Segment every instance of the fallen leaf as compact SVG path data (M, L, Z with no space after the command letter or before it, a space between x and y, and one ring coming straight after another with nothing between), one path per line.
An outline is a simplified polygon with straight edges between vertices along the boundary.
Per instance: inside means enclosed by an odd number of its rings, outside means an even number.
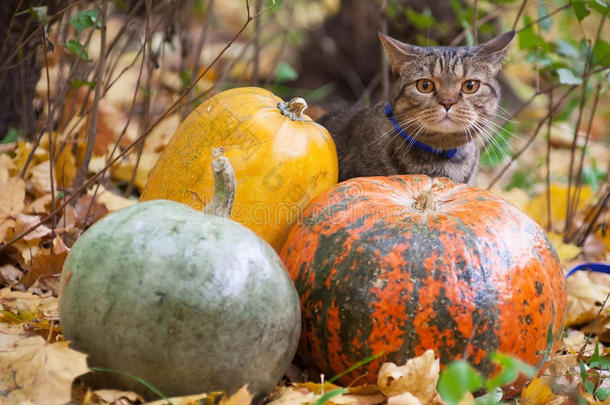
M65 245L61 237L56 236L53 241L52 249L41 252L34 257L32 264L28 272L21 282L28 288L33 285L35 281L41 277L54 275L61 272L65 260L68 254L69 250Z
M221 400L219 405L248 405L252 402L253 396L248 390L246 385L244 385L236 392L227 399L225 400Z
M31 176L30 180L34 188L38 195L43 195L51 191L51 187L50 168L48 160L38 164L31 169ZM54 175L54 181L53 183L56 188L56 180Z
M555 232L548 232L547 234L548 238L552 243L556 250L559 257L561 263L564 263L574 259L582 252L582 248L570 243L565 243L563 240L563 235Z
M39 223L41 218L39 216L23 214L16 214L16 219L15 232L18 234L25 232ZM36 239L40 239L51 234L51 229L45 225L41 225L23 237L23 239L27 241L31 241Z
M4 154L0 154L0 184L6 183L11 176L11 172L14 172L17 168L12 159L8 155Z
M563 400L568 399L554 394L546 381L540 378L534 378L524 390L522 391L520 404L539 405L549 404L558 399Z
M0 266L0 285L10 287L16 284L20 281L23 276L23 272L13 265L9 264L5 264L7 265Z
M392 363L386 363L382 365L378 375L378 386L381 392L388 397L398 396L408 392L423 403L429 403L435 399L438 395L436 388L438 382L440 370L439 360L435 359L434 350L427 350L424 354L418 357L408 360L404 366L399 367Z
M120 400L124 398L133 403L138 402L144 402L142 398L136 393L129 391L125 391L110 389L101 389L93 392L94 394L102 400L108 403L113 404ZM187 405L181 403L176 399L172 398L171 400L174 405ZM167 404L167 401L162 400L164 401L159 403ZM199 397L201 398L205 398L205 395ZM194 397L198 397L200 396L192 396Z
M137 203L137 201L128 199L112 192L108 190L102 185L100 185L96 195L96 202L102 204L106 207L109 212L113 212L133 205ZM93 196L96 188L94 188L88 191L88 195Z
M568 295L566 326L578 325L593 321L600 311L600 305L606 298L610 292L610 275L600 274L590 274L586 271L578 271L569 277L566 283ZM609 281L607 283L601 282L604 278ZM591 279L595 276L596 280Z
M423 403L416 397L408 392L404 392L404 393L397 395L389 397L387 403L389 405L420 405Z
M281 387L274 395L275 399L274 399L267 405L285 405L306 404L315 402L315 399L319 398L320 395L316 395L312 392L305 388L299 388L292 386L288 387Z
M49 212L49 208L51 204L52 199L51 194L47 194L43 196L38 198L32 202L27 205L23 211L23 213L29 214L38 215Z
M74 214L76 218L76 223L77 227L84 229L94 223L109 212L105 205L93 200L93 196L87 194L79 198L74 208Z
M567 196L568 185L553 183L550 187L551 213L551 221L553 229L558 232L562 232L566 216ZM527 206L525 211L529 215L542 226L546 226L547 222L547 201L546 192L542 192L531 200ZM579 210L587 205L594 198L594 194L590 186L583 186L581 190L580 197L578 203L577 210Z
M0 241L4 240L9 230L15 227L15 216L24 209L25 191L26 186L24 180L18 177L14 177L3 183L0 183Z
M67 342L47 343L41 336L32 336L16 342L12 348L0 352L0 395L9 403L20 403L25 400L35 404L56 405L62 405L70 401L72 381L78 376L87 372L86 355L69 348Z

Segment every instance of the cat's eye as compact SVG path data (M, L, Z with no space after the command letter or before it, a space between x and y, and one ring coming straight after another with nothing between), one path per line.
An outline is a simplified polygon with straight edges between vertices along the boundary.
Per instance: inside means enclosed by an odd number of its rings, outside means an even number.
M478 90L480 86L480 82L477 80L468 80L464 81L461 88L464 93L470 94L474 93Z
M416 83L416 87L420 92L425 93L429 93L433 91L435 87L433 82L431 80L425 79L418 79Z

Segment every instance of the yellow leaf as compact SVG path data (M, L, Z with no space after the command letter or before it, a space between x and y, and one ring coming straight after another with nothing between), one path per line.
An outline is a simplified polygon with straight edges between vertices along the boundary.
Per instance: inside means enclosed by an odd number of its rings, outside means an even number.
M15 171L17 167L13 162L11 158L6 154L0 154L0 184L3 184L7 182L11 176L11 172Z
M0 218L8 216L13 216L22 211L25 206L24 204L25 196L25 183L23 179L16 177L10 179L4 183L0 183Z
M9 403L19 403L23 401L29 401L34 404L61 405L71 401L71 388L74 378L87 372L86 355L69 348L67 342L47 343L41 336L32 336L16 342L12 348L0 352L0 395Z
M590 321L596 318L600 309L597 303L605 301L606 297L610 292L610 275L598 274L591 274L585 271L578 271L569 277L566 283L568 295L566 326L582 324ZM610 307L605 309L610 311Z
M129 206L133 205L137 203L137 201L131 200L123 197L112 192L108 190L102 185L100 185L96 197L96 202L100 203L105 205L109 212L113 212ZM94 187L88 191L88 195L93 195L95 191L95 187Z
M547 385L545 381L539 378L534 378L526 388L522 391L521 398L524 404L539 405L546 404L556 398L557 396L552 393L551 388Z
M50 167L48 160L39 164L32 168L31 173L31 181L34 186L35 190L41 195L51 191ZM54 175L54 185L56 185L56 180Z
M423 355L409 360L404 366L399 367L392 363L387 363L383 364L379 372L378 379L378 386L381 392L389 397L398 396L408 392L423 403L428 403L434 399L437 395L436 387L438 382L440 370L439 360L435 358L434 351L428 349Z
M219 405L248 405L252 402L253 396L248 390L247 385L243 385L237 392L235 392L232 396L225 400L221 400Z
M40 222L40 217L35 215L17 214L16 219L15 231L18 235L28 230ZM44 225L41 225L23 237L24 240L29 241L42 238L50 234L51 233L51 229Z
M572 244L563 242L563 235L553 232L549 232L547 235L549 240L550 240L556 249L561 262L565 262L573 259L581 253L582 248Z
M554 230L563 230L563 223L566 217L567 195L568 188L567 185L557 184L551 184L550 189L551 213L551 220ZM527 213L542 226L546 226L547 222L547 201L546 192L543 192L531 200L526 209ZM577 209L583 208L593 199L594 195L592 189L588 186L583 186L581 191ZM574 192L574 187L571 192Z

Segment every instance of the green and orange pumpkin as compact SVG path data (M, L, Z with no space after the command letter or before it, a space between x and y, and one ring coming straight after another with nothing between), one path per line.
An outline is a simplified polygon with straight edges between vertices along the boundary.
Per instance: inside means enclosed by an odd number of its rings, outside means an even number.
M566 302L566 288L557 255L541 228L529 217L504 200L486 191L463 184L455 184L448 179L414 175L354 179L338 184L313 200L306 209L303 217L290 233L281 254L301 298L303 326L299 351L301 357L330 377L375 354L384 353L381 357L341 378L342 384L349 384L366 372L369 382L375 382L380 365L388 360L399 364L432 348L443 364L464 357L487 376L494 372L488 354L498 351L514 356L532 365L538 365L543 361L550 327L555 338L562 329Z

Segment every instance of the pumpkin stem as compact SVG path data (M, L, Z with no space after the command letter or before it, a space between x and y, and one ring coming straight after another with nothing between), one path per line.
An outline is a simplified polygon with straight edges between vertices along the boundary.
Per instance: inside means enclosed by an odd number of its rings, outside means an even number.
M416 196L415 201L413 205L414 208L423 212L430 211L435 211L437 207L437 197L432 189L430 190L426 190L421 192L420 194Z
M281 102L277 104L278 108L283 115L288 117L294 121L304 121L303 112L307 109L308 105L304 99L299 97L297 97L285 102Z
M224 147L212 148L212 161L211 166L214 173L214 192L211 200L203 209L204 214L227 217L231 216L236 190L236 184L235 173L227 157L223 156L224 152Z

